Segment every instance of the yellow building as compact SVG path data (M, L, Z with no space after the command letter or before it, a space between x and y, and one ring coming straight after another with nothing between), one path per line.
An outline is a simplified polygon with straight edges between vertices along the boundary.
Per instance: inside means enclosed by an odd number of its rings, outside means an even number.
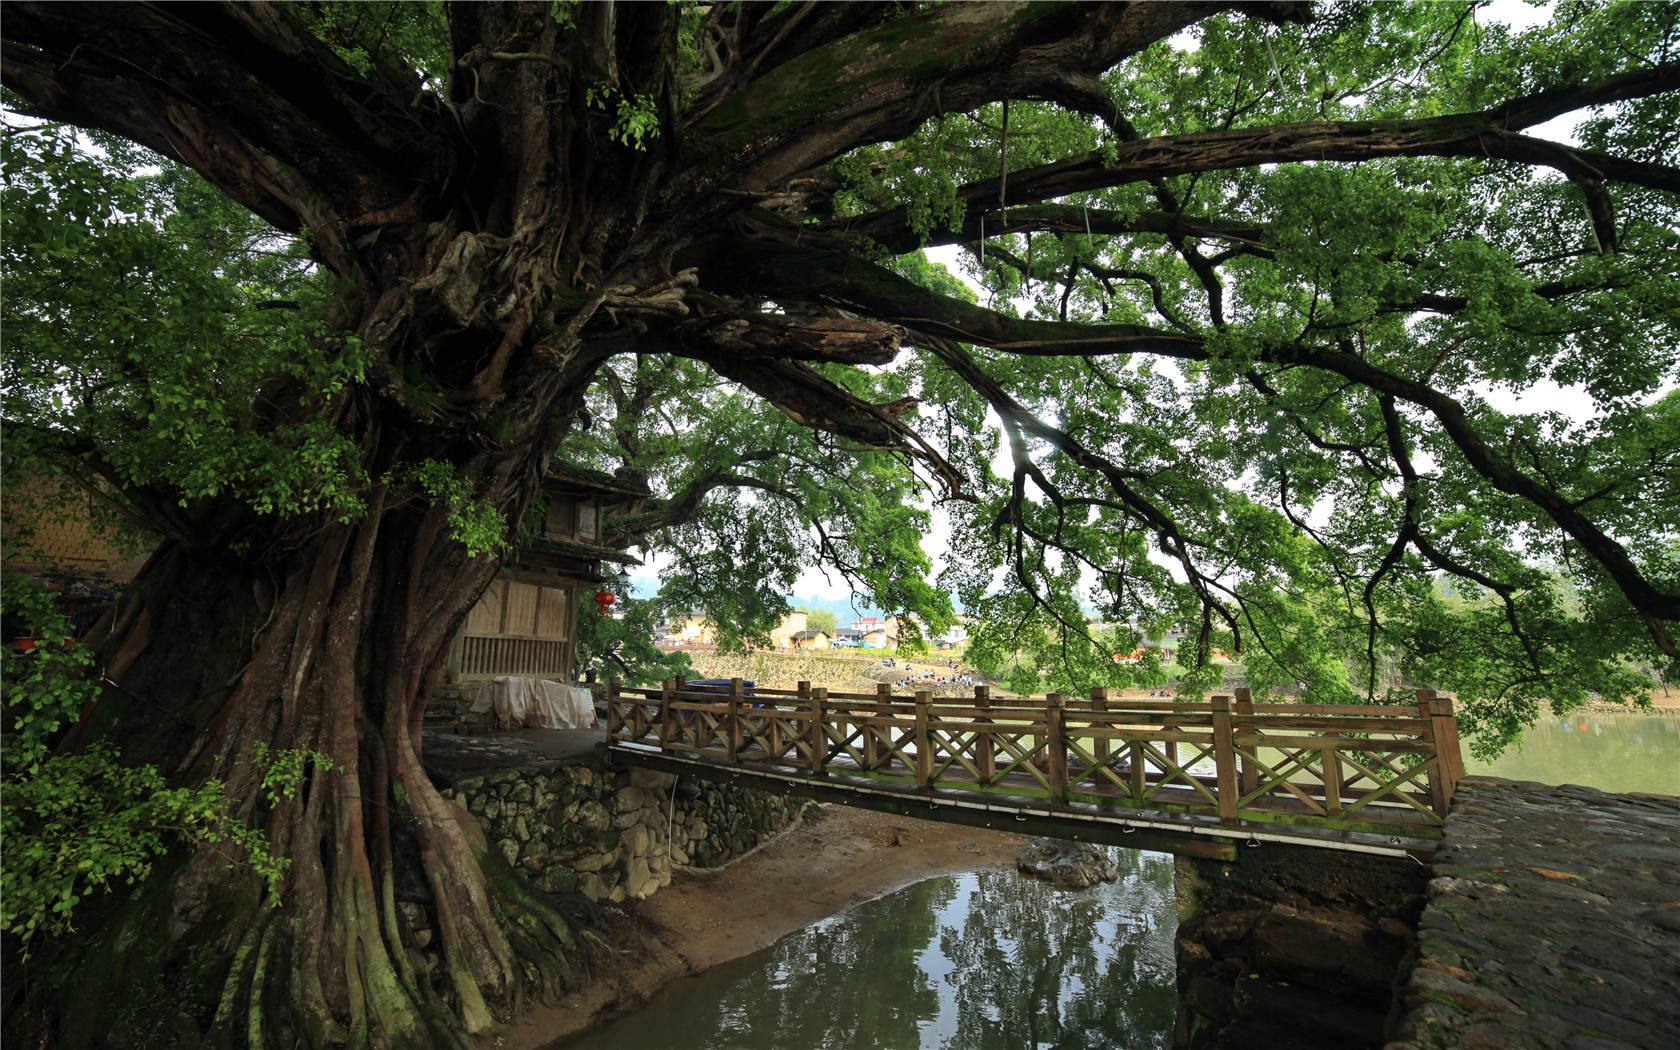
M797 648L794 644L795 636L808 630L808 617L806 612L793 612L784 616L780 624L770 632L771 648L779 650L786 650Z

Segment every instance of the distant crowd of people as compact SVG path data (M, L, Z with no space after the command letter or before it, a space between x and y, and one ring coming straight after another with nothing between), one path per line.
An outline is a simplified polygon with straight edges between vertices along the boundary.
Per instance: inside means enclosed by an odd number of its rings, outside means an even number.
M947 659L943 670L936 668L926 668L919 670L912 664L907 662L900 668L892 657L882 659L882 666L900 671L900 677L891 684L896 689L929 686L970 687L983 684L983 680L978 673L958 666L953 659Z

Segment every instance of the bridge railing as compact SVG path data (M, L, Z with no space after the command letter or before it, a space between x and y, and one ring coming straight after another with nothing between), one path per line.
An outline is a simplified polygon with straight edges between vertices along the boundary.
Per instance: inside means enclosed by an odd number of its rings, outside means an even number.
M609 685L608 726L611 738L717 764L818 777L842 776L889 782L926 791L990 794L1048 802L1052 806L1149 811L1236 822L1308 825L1362 831L1429 835L1442 821L1463 768L1450 702L1424 690L1411 705L1319 705L1254 702L1245 689L1199 702L1112 699L1099 688L1086 697L995 698L982 686L970 697L894 694L884 685L872 693L833 692L802 683L794 690L747 687L737 678L725 689L669 680L656 690Z

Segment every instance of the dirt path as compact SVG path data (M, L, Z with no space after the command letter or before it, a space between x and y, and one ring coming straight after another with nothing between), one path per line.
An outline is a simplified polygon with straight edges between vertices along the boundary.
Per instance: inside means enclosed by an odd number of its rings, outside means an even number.
M1012 866L1028 840L1020 836L837 807L814 808L801 825L722 869L681 871L671 885L644 901L610 909L614 923L607 940L623 953L599 962L588 987L556 1004L536 1007L483 1046L522 1050L555 1046L614 1015L637 1006L670 981L757 951L792 931L925 878L962 871Z

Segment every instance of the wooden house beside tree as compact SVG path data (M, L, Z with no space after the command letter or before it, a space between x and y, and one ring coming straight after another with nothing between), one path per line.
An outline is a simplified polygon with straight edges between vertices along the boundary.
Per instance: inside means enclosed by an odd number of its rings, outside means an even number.
M616 595L623 587L618 578L626 566L637 563L633 556L604 542L606 516L649 497L645 484L578 467L552 466L544 483L541 521L534 534L523 539L505 567L487 587L452 642L448 653L447 676L454 681L479 680L508 675L570 680L575 667L578 616L601 615L593 596L604 591Z

